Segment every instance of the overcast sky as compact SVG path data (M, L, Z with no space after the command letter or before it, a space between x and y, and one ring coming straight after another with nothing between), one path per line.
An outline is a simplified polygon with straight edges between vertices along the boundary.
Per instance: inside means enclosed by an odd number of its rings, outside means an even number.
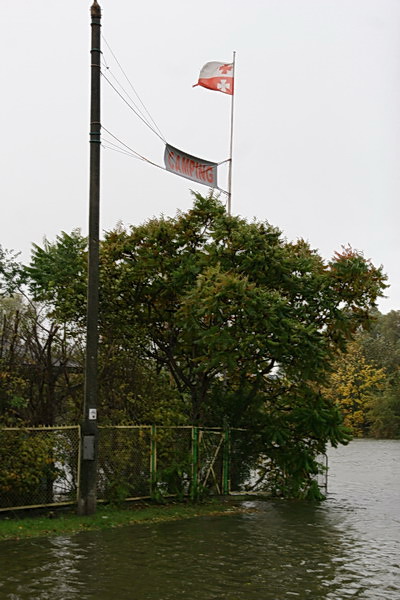
M204 63L211 61L231 62L233 50L237 52L232 200L232 213L267 221L280 228L290 241L303 237L328 260L343 245L350 244L388 272L390 288L378 307L384 312L400 309L399 257L400 121L400 0L207 0L201 2L101 0L104 71L112 82L114 76L133 95L107 45L106 41L168 142L189 153L216 162L229 158L230 96L193 86ZM28 260L32 243L41 244L45 236L52 241L59 232L79 228L87 234L90 64L90 0L1 0L0 44L2 63L0 188L3 208L0 229L0 244L5 248L21 251L24 260ZM102 152L101 229L111 229L118 223L137 224L162 213L168 216L192 206L191 188L206 194L206 188L106 148ZM162 166L164 143L138 119L103 79L102 84L102 125L138 153ZM219 172L221 187L226 187L226 167Z

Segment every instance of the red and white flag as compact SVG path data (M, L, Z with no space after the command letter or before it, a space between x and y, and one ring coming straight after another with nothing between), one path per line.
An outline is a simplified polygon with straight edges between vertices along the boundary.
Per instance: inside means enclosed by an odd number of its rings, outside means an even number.
M233 96L234 90L234 82L233 63L211 62L207 62L203 67L200 72L198 83L193 86L194 87L198 85L211 90L219 91Z

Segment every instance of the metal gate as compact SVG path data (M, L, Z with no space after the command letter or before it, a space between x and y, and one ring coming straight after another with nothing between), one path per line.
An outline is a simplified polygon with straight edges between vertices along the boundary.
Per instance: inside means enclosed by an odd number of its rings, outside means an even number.
M198 483L201 488L220 495L229 493L229 467L228 463L229 457L229 433L225 430L200 429L198 433L198 462L199 466L198 475Z

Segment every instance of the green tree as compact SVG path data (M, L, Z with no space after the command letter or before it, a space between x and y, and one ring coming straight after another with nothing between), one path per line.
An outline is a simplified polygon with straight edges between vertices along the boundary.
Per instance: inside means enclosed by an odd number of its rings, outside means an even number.
M375 317L369 329L358 334L357 338L365 358L372 364L379 368L383 368L386 373L385 387L382 393L375 394L371 406L369 417L371 423L370 434L376 437L400 437L400 311L392 311L385 315L376 312Z
M7 419L15 418L34 425L44 424L52 425L61 419L64 423L69 417L76 421L81 411L74 411L75 406L81 404L80 397L82 393L82 348L80 340L73 340L68 334L67 328L48 319L43 307L33 303L28 303L18 296L0 300L0 414Z
M398 387L388 384L381 395L376 395L371 403L371 408L369 413L370 427L369 434L374 437L379 438L400 438L400 396Z
M330 360L338 347L344 347L349 336L368 319L369 313L383 286L384 276L358 253L348 248L327 265L305 242L287 243L276 228L264 223L248 223L243 219L228 216L220 203L212 197L204 198L197 196L193 210L172 219L156 219L127 231L109 232L103 244L104 317L109 319L115 331L128 328L142 330L142 351L171 373L181 394L190 396L192 420L199 423L212 419L212 406L207 402L214 384L233 393L250 387L253 398L274 392L279 395L308 381L317 382L324 379Z
M315 457L326 448L328 442L336 444L347 440L337 405L320 392L338 349L343 349L359 327L366 325L384 286L385 276L357 251L346 247L327 263L305 242L288 243L277 229L266 223L248 222L238 217L229 216L220 202L211 196L206 198L197 195L193 209L174 218L153 219L141 226L108 232L101 246L100 329L102 344L109 343L122 352L133 343L139 359L155 366L161 374L168 373L189 419L196 424L220 425L223 418L235 426L249 426L253 432L253 453L265 452L285 479L291 476L290 493L304 496L312 487L310 475L316 471ZM68 319L81 318L81 304L65 306L64 293L57 288L65 281L62 262L55 274L45 254L37 253L31 266L30 277L35 279L37 295L49 293L59 314ZM84 281L84 272L78 269L80 257L79 251L70 262L75 268L75 286ZM47 265L47 282L51 282L53 292L39 276L40 264Z
M49 297L45 297L44 289L52 290L52 280L45 280L45 272L36 271L35 275L36 279L30 277L29 268L18 262L18 253L4 250L0 247L0 416L7 420L12 419L22 420L30 424L54 424L58 417L66 420L69 410L81 394L82 384L82 337L70 335L70 327L59 321L54 320L52 313L55 304L42 302L33 299L29 293L29 283L32 288L41 277L47 284L42 286L44 300L54 296L53 292L47 291ZM62 263L66 280L67 261L56 261L53 254L49 259L54 270ZM58 238L59 246L65 238L73 240L78 239L78 234L74 233L70 236L62 236ZM60 288L67 296L71 293L64 280Z
M63 232L57 237L55 242L44 241L43 248L33 243L32 258L30 264L24 268L25 279L31 296L36 302L46 303L49 315L63 323L68 323L70 330L72 326L79 331L84 331L86 306L87 254L87 239L81 235L80 230L76 229L70 234Z
M400 369L400 311L393 310L384 315L376 311L368 329L361 332L357 336L365 357L369 362L385 369L392 379L396 379L399 375Z
M5 249L0 244L0 297L8 297L19 291L24 282L25 276L24 270L22 264L18 261L19 253Z
M167 373L162 371L149 357L143 357L138 350L141 328L127 330L114 328L114 317L110 319L114 309L113 303L115 299L112 286L104 273L100 290L101 300L99 360L99 413L103 423L124 423L169 422L172 418L175 423L181 422L184 418L180 401ZM25 268L25 278L30 294L35 302L45 307L47 316L51 322L68 331L68 338L70 345L80 345L80 367L82 373L83 365L83 351L86 317L87 255L87 240L77 229L70 234L63 232L52 242L45 240L43 248L34 244L31 263ZM72 405L69 413L75 416L75 421L79 420L81 415L81 400Z

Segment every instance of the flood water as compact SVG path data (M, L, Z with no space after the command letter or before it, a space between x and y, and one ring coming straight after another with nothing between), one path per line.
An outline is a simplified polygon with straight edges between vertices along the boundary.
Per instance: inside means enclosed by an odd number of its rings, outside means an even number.
M247 503L258 511L242 515L212 517L149 525L141 525L99 532L90 532L46 539L0 543L0 600L112 600L218 600L281 600L285 599L342 600L349 598L380 600L400 600L400 441L355 440L350 445L330 452L329 500L319 505L281 500Z

